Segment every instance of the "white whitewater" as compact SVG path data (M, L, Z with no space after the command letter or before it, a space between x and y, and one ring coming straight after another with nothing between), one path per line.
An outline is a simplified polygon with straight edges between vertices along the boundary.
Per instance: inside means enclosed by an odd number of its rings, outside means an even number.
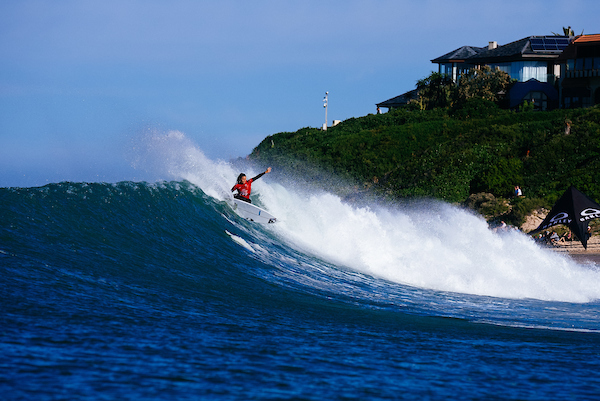
M326 193L308 193L300 188L288 188L276 183L277 170L253 184L253 196L266 209L277 217L279 223L258 229L271 230L288 246L335 264L394 282L427 289L508 298L530 298L571 302L588 302L600 298L600 273L595 265L580 265L567 256L539 247L528 235L515 231L497 233L491 230L483 219L463 209L439 202L429 202L391 209L378 206L358 207L344 202L337 196ZM239 172L226 162L208 160L199 149L181 133L173 132L150 139L150 143L157 143L161 146L153 146L153 161L167 172L171 179L185 179L197 185L207 194L219 200L231 199L230 189ZM249 177L256 172L245 171Z

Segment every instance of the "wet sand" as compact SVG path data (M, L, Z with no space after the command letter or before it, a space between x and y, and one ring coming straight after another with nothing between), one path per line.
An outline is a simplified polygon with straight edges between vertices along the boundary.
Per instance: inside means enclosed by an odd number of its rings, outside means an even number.
M575 260L579 262L592 262L596 264L600 265L600 253L571 253L570 256Z
M594 236L588 241L587 248L585 250L579 241L572 241L559 243L559 245L551 248L558 252L565 253L571 256L574 260L584 262L592 262L600 265L600 236Z

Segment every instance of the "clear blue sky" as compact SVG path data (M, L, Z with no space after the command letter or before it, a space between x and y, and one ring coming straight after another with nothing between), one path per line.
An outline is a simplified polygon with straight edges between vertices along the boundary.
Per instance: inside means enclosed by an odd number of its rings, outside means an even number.
M321 126L325 118L322 99L329 90L328 122L375 113L375 104L415 88L415 83L436 68L430 60L464 45L485 46L494 39L501 45L529 36L562 32L562 27L571 25L576 33L600 33L600 2L596 0L488 1L484 0L294 1L193 1L59 0L53 1L5 0L0 2L0 186L35 186L58 181L113 181L144 178L130 167L128 156L133 138L148 130L182 132L211 158L227 160L246 155L266 136L279 132Z

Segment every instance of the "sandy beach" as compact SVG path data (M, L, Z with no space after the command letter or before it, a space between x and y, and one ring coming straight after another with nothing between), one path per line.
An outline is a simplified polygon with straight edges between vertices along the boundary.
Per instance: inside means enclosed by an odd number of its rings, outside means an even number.
M573 241L559 242L558 245L552 247L555 251L569 254L574 259L580 261L589 261L600 264L600 236L592 236L587 244L587 250L583 248L582 244L578 241Z
M586 250L582 245L580 241L568 241L560 242L555 246L549 246L556 251L568 254L578 261L589 261L600 264L600 235L593 235L588 241ZM541 209L534 212L526 218L525 223L519 228L524 232L530 232L539 226L548 213L549 210Z

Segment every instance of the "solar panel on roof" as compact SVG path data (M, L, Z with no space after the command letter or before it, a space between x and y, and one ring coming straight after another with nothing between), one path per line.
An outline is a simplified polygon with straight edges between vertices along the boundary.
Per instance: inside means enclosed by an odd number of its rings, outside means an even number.
M559 52L563 50L568 46L570 42L568 38L554 37L538 37L530 39L530 43L531 49L535 52L541 51L552 52Z
M540 38L533 38L530 40L530 44L533 51L538 51L545 50L544 43Z

